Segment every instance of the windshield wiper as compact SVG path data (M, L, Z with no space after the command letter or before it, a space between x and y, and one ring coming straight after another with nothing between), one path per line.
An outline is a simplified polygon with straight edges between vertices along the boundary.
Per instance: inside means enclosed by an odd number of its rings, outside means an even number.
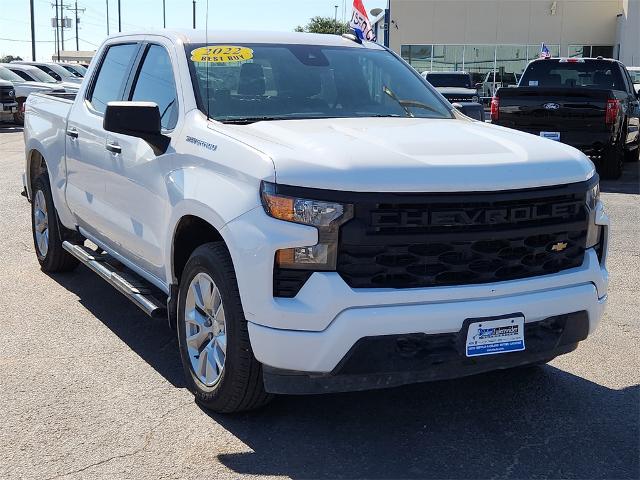
M413 113L409 110L407 105L405 105L403 101L388 87L385 85L383 85L383 92L399 104L404 111L405 112L407 117L414 117Z
M409 107L421 108L440 114L438 110L422 102L415 100L405 100L401 99L390 89L385 85L383 88L383 92L389 96L401 106L407 115L405 116L412 117L416 117L409 109Z
M222 123L229 124L241 124L239 125L254 123L262 121L290 120L291 119L300 118L298 117L294 117L278 116L280 117L272 116L258 116L254 117L249 117L235 118L220 120Z

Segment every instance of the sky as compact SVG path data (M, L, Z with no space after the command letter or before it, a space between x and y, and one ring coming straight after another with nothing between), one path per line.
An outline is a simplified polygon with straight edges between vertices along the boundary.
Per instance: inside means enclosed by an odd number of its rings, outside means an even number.
M221 30L264 30L291 31L298 25L305 25L312 16L323 16L334 17L336 4L338 6L338 18L348 20L351 14L352 0L209 0L209 28ZM29 0L0 0L0 56L11 54L31 60L30 21ZM106 7L109 3L109 27L111 35L118 32L117 0L77 0L78 9L85 9L84 13L79 12L79 50L95 50L107 35L107 20ZM156 29L163 27L162 0L121 0L122 32ZM50 60L55 50L54 30L51 26L51 19L54 15L53 0L34 0L35 13L36 55L37 60ZM165 0L167 28L192 28L192 0ZM196 25L198 29L205 29L206 0L196 0ZM64 34L66 50L76 50L75 25L72 21L72 28L66 29ZM363 0L367 11L377 7L384 8L388 0ZM74 18L75 0L62 0L72 9L64 12L69 18Z

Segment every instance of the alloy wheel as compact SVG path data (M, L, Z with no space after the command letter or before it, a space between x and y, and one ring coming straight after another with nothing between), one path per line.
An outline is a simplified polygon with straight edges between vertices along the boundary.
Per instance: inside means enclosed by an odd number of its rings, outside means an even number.
M191 281L187 293L185 303L185 325L186 333L185 337L187 349L191 364L191 369L200 382L208 387L212 387L219 382L224 370L226 356L227 334L224 307L220 291L208 273L200 272Z
M34 200L33 217L34 215L34 224L36 243L39 255L43 258L47 256L49 244L49 229L47 208L44 194L41 190L37 190Z

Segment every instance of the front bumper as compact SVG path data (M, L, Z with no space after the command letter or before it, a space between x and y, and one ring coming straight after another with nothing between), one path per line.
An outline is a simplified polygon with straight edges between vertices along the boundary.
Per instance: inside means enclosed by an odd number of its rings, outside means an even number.
M271 393L288 394L308 394L352 391L391 387L412 383L448 379L546 361L575 349L578 343L588 337L589 321L587 312L582 311L553 317L536 322L527 323L525 329L526 351L469 358L464 356L465 328L453 333L427 335L423 333L362 338L353 346L334 370L328 374L314 374L281 370L265 366L264 371L265 388Z
M603 226L603 245L599 255L594 249L586 250L582 266L543 276L483 284L403 289L379 288L351 289L337 272L314 272L295 298L273 298L273 257L277 249L317 243L317 232L315 228L279 221L269 217L258 207L227 224L222 232L232 256L254 356L265 365L265 371L291 371L324 376L332 374L354 346L363 338L415 334L436 335L460 332L465 319L523 313L527 325L553 317L585 311L588 333L592 333L600 321L606 302L608 275L606 264L608 219L600 203L596 211L596 223ZM544 352L552 356L564 352ZM389 386L389 381L385 380L382 386Z

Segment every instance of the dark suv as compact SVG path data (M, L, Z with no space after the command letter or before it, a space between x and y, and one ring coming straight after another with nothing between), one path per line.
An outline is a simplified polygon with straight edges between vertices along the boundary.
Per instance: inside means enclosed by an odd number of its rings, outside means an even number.
M460 71L445 71L443 72L423 72L422 76L432 85L450 102L466 115L477 120L484 121L485 117L484 113L484 109L480 101L480 96L478 90L481 84L473 84L471 74Z

